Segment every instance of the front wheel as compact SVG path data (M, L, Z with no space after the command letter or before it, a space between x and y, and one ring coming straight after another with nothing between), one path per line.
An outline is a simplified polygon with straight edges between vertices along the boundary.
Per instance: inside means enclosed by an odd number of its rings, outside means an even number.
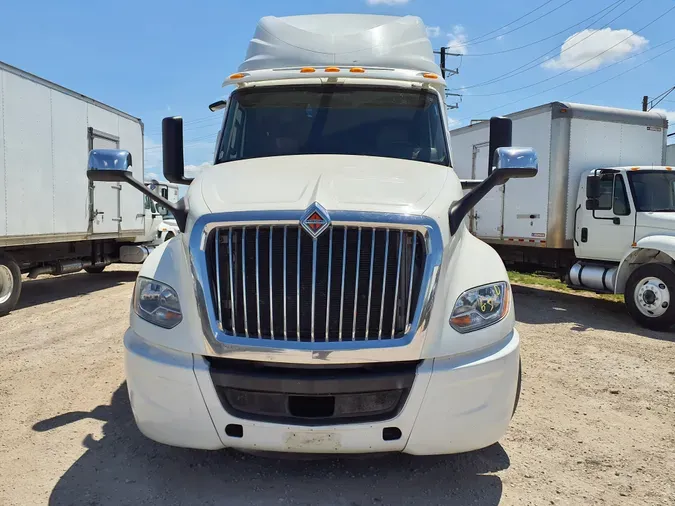
M18 265L11 256L0 253L0 316L4 316L13 310L17 303L21 292L21 273Z
M649 263L638 267L628 278L624 295L624 299L629 312L635 321L646 328L661 331L667 330L675 324L675 267L669 264Z
M103 272L106 267L106 265L94 265L92 266L84 267L85 272L86 272L90 274L99 274Z

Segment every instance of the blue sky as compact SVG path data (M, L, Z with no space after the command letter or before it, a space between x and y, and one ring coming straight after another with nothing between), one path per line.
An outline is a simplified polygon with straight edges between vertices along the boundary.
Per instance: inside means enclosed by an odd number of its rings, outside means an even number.
M185 122L186 164L197 165L210 161L222 112L210 113L207 106L228 92L220 87L224 78L237 69L259 17L319 13L367 13L421 16L436 49L445 44L464 56L449 58L449 66L459 67L459 74L449 79L449 85L462 95L458 109L448 112L454 124L466 124L472 119L504 114L556 100L639 109L643 95L655 97L675 85L675 0L471 0L334 0L238 1L116 0L112 2L40 1L4 2L0 19L0 60L89 96L143 119L146 133L146 172L160 172L160 120L167 115L182 115ZM675 91L656 107L668 111L675 132Z

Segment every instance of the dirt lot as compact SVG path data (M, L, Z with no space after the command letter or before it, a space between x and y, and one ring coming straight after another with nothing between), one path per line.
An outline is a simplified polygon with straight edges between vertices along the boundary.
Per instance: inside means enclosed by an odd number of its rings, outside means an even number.
M130 295L137 271L119 266L99 276L77 274L57 279L42 279L26 282L19 308L0 322L0 505L78 504L90 505L147 504L309 505L510 504L675 504L675 334L650 333L634 326L619 303L516 286L517 315L522 338L524 381L520 404L509 431L500 443L475 453L444 457L414 458L401 455L357 460L296 461L265 459L228 451L198 452L161 446L144 438L135 427L128 402L123 369L121 336L127 325Z

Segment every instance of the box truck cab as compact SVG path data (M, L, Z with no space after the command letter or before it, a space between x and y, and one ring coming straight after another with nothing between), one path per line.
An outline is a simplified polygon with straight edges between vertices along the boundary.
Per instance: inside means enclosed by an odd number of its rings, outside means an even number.
M540 170L535 178L518 181L491 191L474 209L470 217L470 228L473 234L491 244L507 264L556 272L572 287L602 293L623 294L628 311L635 320L645 327L660 330L669 329L675 322L675 255L675 173L665 164L668 121L663 114L574 103L553 102L508 115L512 122L513 142L531 144L539 156ZM486 121L450 131L456 169L460 177L481 177L488 173L489 128Z
M569 272L571 283L577 286L624 294L627 307L633 317L648 327L664 329L675 323L675 291L675 173L670 166L634 166L595 169L583 174L579 186L576 209L578 213L575 230L574 249L578 261Z
M125 151L95 150L90 153L89 178L128 182L170 209L182 233L159 246L144 263L134 289L130 326L124 337L126 374L131 406L139 429L150 438L170 445L211 449L230 447L247 450L301 453L363 453L387 451L420 454L456 453L488 446L502 437L516 408L520 387L520 339L516 329L512 296L505 266L493 249L468 233L464 220L470 208L491 190L511 178L532 177L537 173L537 157L531 149L509 147L507 124L495 120L491 138L504 140L494 153L494 172L465 196L453 168L448 142L444 84L421 18L360 15L316 15L261 19L241 67L224 81L235 90L211 109L225 108L213 164L191 180L184 175L181 117L163 119L163 161L166 180L189 185L185 197L174 206L136 181L127 169L134 163Z

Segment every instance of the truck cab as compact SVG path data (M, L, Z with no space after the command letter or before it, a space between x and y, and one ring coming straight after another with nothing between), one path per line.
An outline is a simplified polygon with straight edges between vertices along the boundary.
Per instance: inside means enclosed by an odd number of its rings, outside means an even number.
M675 172L670 166L631 166L593 169L582 175L578 190L574 245L575 256L580 259L594 261L597 265L580 265L570 273L576 279L585 279L587 285L593 276L599 288L618 293L625 293L627 307L634 317L648 326L662 328L675 324L675 309L671 309L671 302L675 302L675 269L672 262L675 257Z
M234 91L211 108L225 111L212 165L192 179L184 175L182 117L163 119L164 176L168 181L189 186L185 197L174 205L136 181L127 170L134 163L126 151L92 150L87 175L93 180L124 181L170 209L182 233L158 246L143 264L134 290L130 326L124 337L127 383L135 421L146 436L167 444L194 448L301 453L366 453L386 451L443 455L490 446L503 435L515 410L520 392L520 346L507 271L494 250L468 232L465 219L470 209L492 189L514 178L533 177L537 172L537 155L529 148L511 147L508 124L495 120L492 132L494 169L482 182L460 181L454 171L447 133L445 82L420 18L359 15L321 15L261 18L243 64L223 82Z

